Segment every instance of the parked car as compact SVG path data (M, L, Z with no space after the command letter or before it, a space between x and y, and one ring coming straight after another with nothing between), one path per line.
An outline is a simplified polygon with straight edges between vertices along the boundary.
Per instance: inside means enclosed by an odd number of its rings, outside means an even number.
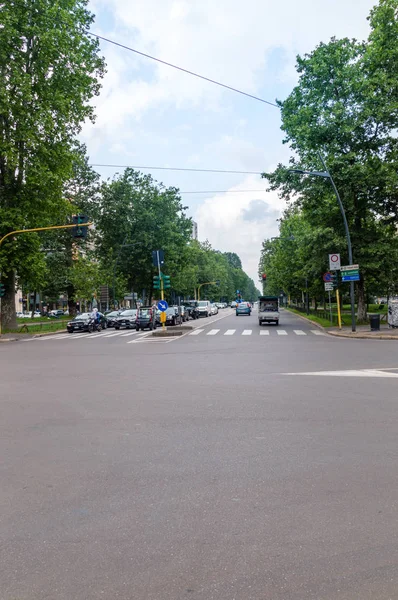
M227 306L226 305L225 303L218 302L220 303L216 303L216 307L219 309L223 309Z
M26 312L22 313L21 318L27 318L31 319L32 317L32 311L28 312ZM34 314L33 318L39 318L42 316L40 312L41 311L35 311Z
M187 307L185 305L181 305L177 308L179 309L179 313L181 316L182 322L187 322L189 319L189 315Z
M142 307L138 309L136 318L135 323L135 327L137 331L147 329L152 330L157 328L158 322L157 312L156 308L150 307Z
M216 304L215 303L211 303L210 308L211 306L211 314L213 315L218 314L218 308Z
M169 307L166 311L166 325L172 325L174 326L182 323L182 318L180 314L178 312L178 307L176 306L171 306L173 307Z
M114 327L116 331L122 328L130 329L135 327L136 323L137 313L137 309L128 309L123 311L118 315L114 318Z
M24 313L22 311L18 311L17 313L16 311L16 317L19 318L24 318Z
M191 319L195 320L199 318L199 313L196 304L196 302L194 302L185 307L186 310L187 320Z
M231 308L236 308L237 304L237 303L236 301L232 301L230 305Z
M54 309L49 312L48 315L49 318L59 318L65 314L63 310L61 309Z
M94 320L91 313L81 313L73 319L67 323L67 329L68 333L81 332L93 332L95 328ZM105 329L107 325L106 322L106 318L104 314L98 312L99 318L99 323L97 327L97 330Z
M199 316L203 316L207 317L211 315L211 304L209 301L205 300L203 301L198 301L197 303L197 307L199 314Z
M236 307L236 316L245 315L251 315L251 306L249 302L240 302Z
M116 318L120 315L122 311L118 310L113 310L115 311L110 311L105 313L105 314L107 321L107 327L111 328L115 326L116 320Z

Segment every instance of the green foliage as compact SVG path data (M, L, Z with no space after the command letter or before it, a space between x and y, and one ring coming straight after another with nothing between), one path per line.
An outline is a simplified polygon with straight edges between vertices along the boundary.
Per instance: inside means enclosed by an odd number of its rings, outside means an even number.
M60 223L68 211L68 204L63 195L64 182L71 176L74 153L75 138L84 120L93 118L93 110L90 99L99 93L99 81L104 71L103 61L98 55L98 41L85 33L94 18L87 10L87 0L59 0L55 3L49 0L21 1L8 0L0 5L0 77L2 84L0 88L0 236L12 230ZM38 282L42 279L43 265L36 234L28 234L29 238L20 236L4 243L0 251L0 267L6 282L7 292L5 316L7 321L16 321L13 305L14 270L23 277L29 263L29 278Z
M289 173L289 169L321 170L322 166L317 157L319 150L323 153L341 196L346 212L352 239L354 261L360 263L361 281L357 284L360 318L365 311L365 281L369 292L382 270L383 285L387 285L396 257L396 226L398 222L398 174L397 170L398 142L396 131L398 124L398 68L397 51L398 45L397 0L381 0L372 11L370 21L372 29L368 42L362 43L346 39L341 40L333 39L327 44L321 44L310 54L297 59L299 82L285 102L281 103L282 128L285 133L285 140L296 154L288 166L279 165L275 172L264 175L270 183L270 189L279 191L282 198L293 201L296 206L301 208L301 217L308 226L302 241L295 244L294 266L285 265L286 269L277 282L286 288L297 289L304 270L311 278L311 284L315 289L318 285L313 277L328 266L326 252L342 251L343 262L348 262L342 217L331 184L327 179ZM281 250L272 252L268 243L262 261L270 260L269 254L277 254L279 259L274 258L274 264L280 266Z

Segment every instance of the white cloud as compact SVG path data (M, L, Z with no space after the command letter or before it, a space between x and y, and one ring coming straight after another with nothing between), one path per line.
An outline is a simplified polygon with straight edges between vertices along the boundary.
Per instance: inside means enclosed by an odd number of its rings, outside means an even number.
M292 68L296 54L310 51L320 40L327 41L332 35L365 38L368 30L366 16L374 2L370 0L331 0L321 3L317 0L288 0L278 3L273 0L246 0L245 4L238 0L203 0L199 2L190 0L96 0L94 6L100 24L101 10L113 11L114 25L106 30L102 23L102 33L106 36L170 62L254 94L261 90L265 96L267 88L263 71L273 49L283 50L284 60L278 78L291 77L294 85L295 72ZM173 69L106 43L100 42L108 63L108 74L98 106L98 126L123 128L124 117L140 118L146 111L156 109L164 110L168 105L179 108L200 106L204 109L225 111L233 101L232 93ZM268 99L273 101L271 90Z
M237 253L241 258L244 270L257 282L257 269L262 242L265 238L278 235L278 219L286 205L278 198L276 193L265 191L267 183L256 176L248 176L240 184L230 188L228 193L218 194L206 199L196 212L194 218L198 222L199 240L209 239L214 248L223 251L232 251ZM255 212L260 206L259 201L266 203L255 219ZM264 191L258 192L237 192L241 190L260 189L264 187Z

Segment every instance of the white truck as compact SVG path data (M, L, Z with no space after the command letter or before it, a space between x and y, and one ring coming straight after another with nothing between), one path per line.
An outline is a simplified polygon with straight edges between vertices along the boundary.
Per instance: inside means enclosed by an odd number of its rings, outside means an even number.
M274 323L279 326L279 300L277 296L259 296L258 313L258 319L260 327L264 322L269 323Z

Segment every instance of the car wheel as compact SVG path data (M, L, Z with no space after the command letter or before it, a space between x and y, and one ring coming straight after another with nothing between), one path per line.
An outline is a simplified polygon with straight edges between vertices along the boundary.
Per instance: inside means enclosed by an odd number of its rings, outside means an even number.
M92 333L93 331L93 326L91 325L89 325L87 331L88 329L88 333Z
M115 328L114 326L115 330L119 330L120 328L120 326L116 326L115 324Z
M68 333L71 334L73 333L73 330L68 330Z

